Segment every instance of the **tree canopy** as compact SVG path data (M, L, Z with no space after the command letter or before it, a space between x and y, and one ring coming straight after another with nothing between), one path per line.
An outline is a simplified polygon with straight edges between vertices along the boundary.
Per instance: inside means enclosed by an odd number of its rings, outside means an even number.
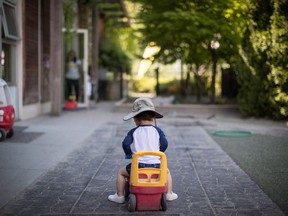
M246 0L229 0L225 1L219 0L181 0L177 1L165 0L160 1L138 0L130 0L141 5L140 10L136 18L138 27L143 36L143 46L152 41L162 48L158 55L157 60L164 63L172 62L181 56L183 64L193 64L198 65L212 63L216 56L218 61L226 61L237 73L237 77L240 88L238 98L239 105L243 115L266 116L279 119L288 116L288 70L287 66L288 34L288 16L284 9L288 6L287 0L258 0L253 2ZM218 46L217 53L213 47L216 43Z
M206 59L210 59L209 49L211 41L215 40L219 41L221 48L218 53L224 58L227 58L234 53L240 41L243 30L242 26L244 25L243 20L247 7L243 4L244 0L232 1L212 1L208 0L200 1L174 1L166 0L160 1L138 0L132 0L141 4L142 6L137 18L139 29L143 36L143 41L144 45L152 41L162 48L157 59L165 63L172 62L179 56L180 49L183 63L197 63L202 64Z
M288 55L288 16L286 11L288 4L288 0L267 0L263 1L257 0L251 6L249 13L249 18L247 21L247 26L240 49L241 59L238 65L238 79L240 84L240 89L238 97L241 110L245 115L264 116L272 117L278 119L288 117L288 65L287 61Z

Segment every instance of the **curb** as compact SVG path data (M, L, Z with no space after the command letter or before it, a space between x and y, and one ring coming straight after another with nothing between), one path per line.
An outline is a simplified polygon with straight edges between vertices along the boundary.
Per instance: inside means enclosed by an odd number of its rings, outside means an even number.
M192 113L197 115L198 114L228 114L226 113L238 114L240 113L238 104L225 105L209 104L174 104L176 105L170 104L155 104L155 108L161 112L164 113L175 113L175 112L183 114L187 114ZM132 103L125 103L127 99L123 99L119 101L117 101L114 105L114 111L117 112L130 112L132 105Z

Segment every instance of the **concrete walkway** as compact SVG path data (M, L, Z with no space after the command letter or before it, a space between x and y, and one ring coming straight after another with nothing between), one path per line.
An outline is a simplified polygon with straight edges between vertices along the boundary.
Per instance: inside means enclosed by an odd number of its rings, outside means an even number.
M0 208L4 205L18 193L34 182L39 176L55 166L61 161L70 153L79 148L92 135L95 130L103 125L116 119L116 121L121 121L122 114L112 112L113 108L113 103L102 103L87 110L71 111L64 111L61 117L52 117L49 115L42 116L29 120L16 122L14 126L15 134L12 139L8 139L0 143Z
M17 128L26 127L22 133L34 133L32 140L23 143L20 138L18 142L9 141L0 144L0 168L1 178L0 183L1 204L0 215L58 215L177 215L284 215L281 211L245 173L233 161L219 146L204 129L203 125L217 125L218 119L201 121L196 118L182 118L176 115L168 115L157 123L164 131L169 141L169 146L167 151L168 165L173 177L174 190L179 196L178 200L168 203L168 210L164 212L144 212L128 213L126 204L115 204L107 200L108 195L115 192L115 180L118 169L126 164L121 144L122 140L130 128L134 127L133 121L125 122L121 121L124 113L113 112L113 103L100 103L94 109L66 112L59 118L45 116L26 121L16 123ZM236 124L240 129L242 124L232 119L225 124ZM255 125L249 124L251 129L259 129ZM287 128L279 126L279 129L287 132ZM269 129L268 125L262 124L261 127Z

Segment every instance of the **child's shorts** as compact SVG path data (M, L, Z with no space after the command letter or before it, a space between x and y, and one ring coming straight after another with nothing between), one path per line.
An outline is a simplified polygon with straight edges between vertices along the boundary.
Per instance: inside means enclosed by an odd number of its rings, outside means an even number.
M156 164L152 164L138 163L138 168L160 168L160 163ZM127 173L130 175L131 171L131 163L127 165L126 168Z

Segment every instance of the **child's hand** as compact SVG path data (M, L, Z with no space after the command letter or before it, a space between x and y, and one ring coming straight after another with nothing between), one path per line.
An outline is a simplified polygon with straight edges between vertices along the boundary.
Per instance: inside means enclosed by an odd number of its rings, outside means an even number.
M132 159L132 155L125 155L125 159Z

